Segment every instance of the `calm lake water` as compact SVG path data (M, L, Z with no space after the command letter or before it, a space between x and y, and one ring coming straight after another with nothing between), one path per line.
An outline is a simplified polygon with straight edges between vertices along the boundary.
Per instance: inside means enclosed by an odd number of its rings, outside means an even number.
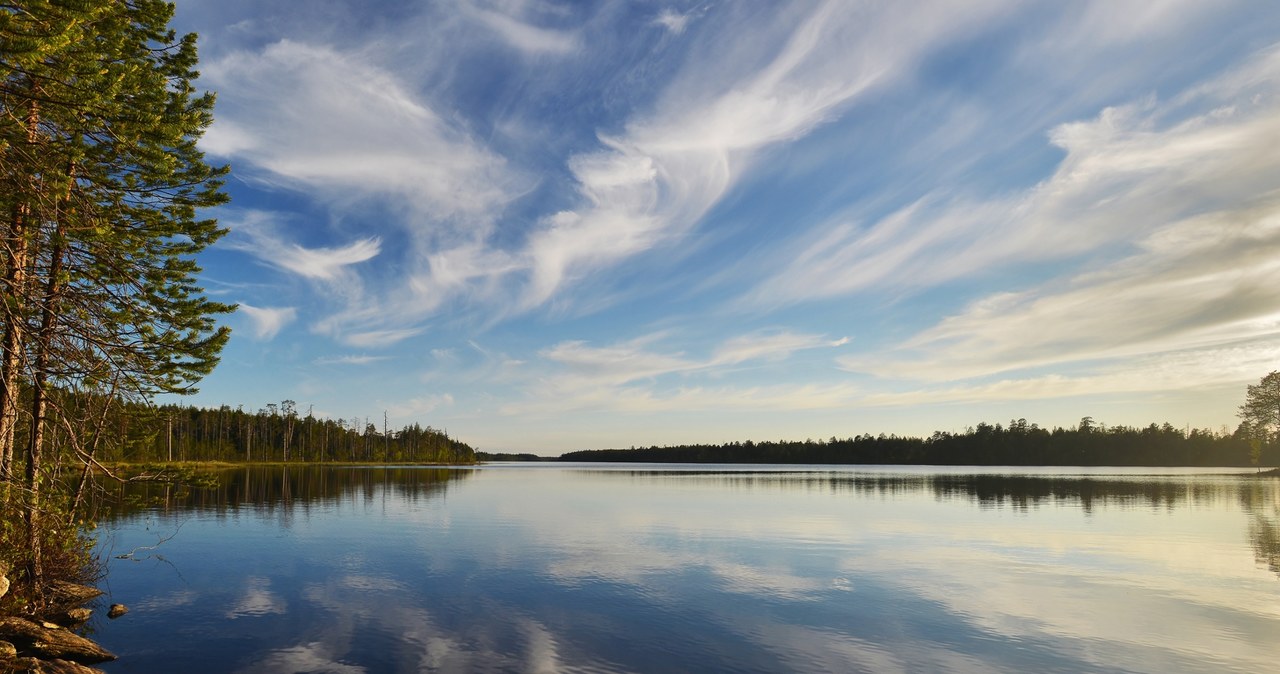
M94 618L95 639L121 656L106 672L871 672L1252 672L1273 671L1280 660L1280 480L1238 475L1128 469L1009 471L994 469L750 467L560 464L494 465L473 469L387 468L239 469L226 472L222 489L184 495L154 490L100 528L100 550L109 555L108 601L126 603L132 611L116 621Z

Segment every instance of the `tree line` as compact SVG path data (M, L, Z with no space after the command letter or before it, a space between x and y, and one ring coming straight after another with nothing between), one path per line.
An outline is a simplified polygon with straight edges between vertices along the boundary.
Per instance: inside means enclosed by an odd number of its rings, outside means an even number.
M739 442L578 451L560 455L561 461L589 461L711 463L849 464L1065 466L1235 466L1274 465L1280 461L1280 442L1258 443L1250 428L1243 427L1232 433L1202 429L1181 430L1168 423L1143 427L1105 426L1086 416L1075 428L1044 428L1020 418L1005 425L983 423L959 433L938 431L927 437L869 434L823 440Z
M286 400L252 412L227 406L206 408L168 404L142 411L131 417L136 426L128 428L130 417L122 417L123 431L117 434L125 440L112 452L122 461L195 461L429 463L473 463L476 459L474 450L467 444L449 436L446 431L414 423L393 430L387 426L385 416L381 426L367 418L333 419L300 413L295 401Z
M63 454L64 465L74 464L84 467L173 462L329 462L470 464L477 460L476 452L466 443L451 437L445 430L414 423L391 429L383 416L381 426L368 418L336 419L315 416L310 409L303 413L292 399L251 411L240 406L200 407L174 403L154 405L145 402L109 400L80 391L52 390L47 394L57 407L78 418L94 417L94 424L75 427L63 425L51 428L44 439L52 447L88 446L82 461ZM15 437L25 443L26 433L20 428ZM31 391L25 390L22 398L30 398Z

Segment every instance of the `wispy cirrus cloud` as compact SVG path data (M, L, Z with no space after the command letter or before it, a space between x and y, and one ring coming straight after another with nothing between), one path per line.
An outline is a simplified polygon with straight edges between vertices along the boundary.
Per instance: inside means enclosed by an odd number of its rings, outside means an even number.
M1280 291L1274 283L1280 264L1273 252L1280 248L1280 157L1270 150L1280 139L1280 60L1273 49L1224 81L1243 84L1233 87L1201 86L1198 94L1162 104L1151 101L1106 110L1095 119L1059 126L1050 137L1068 153L1052 177L1026 193L987 203L953 203L940 209L909 208L864 230L838 228L803 253L787 271L755 289L754 299L802 298L895 286L926 287L1039 261L1089 256L1096 260L1077 273L1025 289L986 295L888 352L842 361L847 368L893 377L952 379L1080 361L1139 356L1182 349L1215 347L1280 334Z
M364 331L346 332L340 333L339 340L350 346L357 347L386 347L403 341L421 333L423 328L404 328L402 329L368 330Z
M648 433L644 414L712 409L721 424L737 410L832 410L909 404L970 405L1117 389L1149 391L1121 371L1127 365L1176 390L1178 381L1220 382L1202 367L1209 353L1257 366L1276 332L1274 282L1277 122L1276 49L1248 52L1275 39L1280 16L1235 0L1042 4L995 0L966 3L565 3L519 0L375 4L337 0L305 13L247 0L179 6L179 16L201 17L203 85L219 91L216 122L201 145L215 160L232 162L234 209L217 215L233 232L211 252L208 275L228 298L248 300L243 333L269 340L297 321L309 329L291 333L298 358L330 365L330 388L367 401L394 394L361 388L360 377L384 355L409 368L394 396L418 399L424 382L447 387L458 402L433 408L432 416L481 418L491 412L566 428L557 411L626 411L632 427ZM796 427L821 415L749 415ZM294 314L253 319L249 311L294 308ZM507 430L510 448L529 441L527 429ZM323 408L351 410L335 396Z
M506 8L499 4L492 7L485 7L480 3L464 2L460 5L467 14L499 36L507 45L527 54L543 54L564 55L580 48L579 37L575 32L545 27L532 22L529 15L536 13L529 3L506 3Z
M315 363L319 365L347 365L360 366L388 360L390 356L377 356L365 354L358 355L327 356L316 359Z
M257 169L254 178L306 191L336 204L355 204L389 196L412 216L389 224L388 236L369 236L344 246L309 249L283 244L279 265L319 278L331 278L335 268L381 253L381 241L392 234L407 235L410 245L396 251L413 271L399 278L383 279L373 294L349 292L346 306L320 322L336 337L374 322L389 331L403 331L462 299L500 318L533 310L569 293L584 279L638 255L679 241L750 169L759 151L801 137L834 118L860 95L906 71L941 40L962 35L1002 3L991 0L954 12L941 2L925 14L887 6L871 10L873 16L853 16L838 1L784 12L776 21L752 21L714 29L704 36L707 60L693 59L689 68L660 88L653 111L630 116L619 133L599 132L599 149L573 154L565 163L575 183L579 205L543 216L522 242L496 242L495 216L531 182L463 126L437 112L439 105L361 52L284 39L255 50L230 51L205 69L205 80L225 91L218 121L203 141L209 152L247 162ZM468 5L462 10L525 51L565 52L574 43L570 33L543 29L526 19L537 13L521 3L498 6ZM768 45L764 61L744 45ZM673 30L686 25L668 12L666 23Z
M1254 379L1257 373L1267 371L1280 359L1280 348L1272 340L1262 339L1219 347L1158 353L1131 360L1110 360L1084 364L1079 372L1036 373L997 378L993 381L973 382L944 382L927 387L891 392L866 392L857 399L856 404L863 407L907 407L939 404L1013 402L1137 394L1148 396L1180 391L1189 392L1238 387L1239 382Z
M288 244L283 251L278 251L274 260L277 265L306 277L332 281L342 268L372 259L378 255L381 249L380 239L368 238L340 247L305 248L296 244Z
M293 307L258 307L242 302L238 304L237 311L242 313L250 319L254 336L257 340L268 341L272 339L287 325L295 320L297 316L297 310Z
M673 335L661 332L606 346L595 346L576 340L562 342L540 352L539 366L520 375L529 380L529 401L504 406L504 412L514 414L543 409L548 402L563 408L604 408L630 411L676 409L682 404L723 409L745 405L749 408L778 405L788 409L805 399L816 405L818 400L850 400L847 386L776 386L735 388L721 385L707 386L700 382L751 364L781 363L800 351L836 348L848 343L846 339L831 340L822 336L784 331L767 331L727 338L700 358L681 351L665 351L659 347ZM779 402L790 394L792 403Z
M335 203L360 202L392 195L422 212L436 213L436 221L490 212L508 198L512 181L503 160L470 136L465 128L437 113L430 104L393 73L353 52L284 39L257 51L233 51L202 68L202 81L222 90L218 117L201 144L211 154L234 157L257 168L260 180L277 181Z
M683 73L664 90L653 113L630 119L621 134L601 134L602 150L576 155L569 161L583 204L545 218L543 228L532 235L527 249L532 274L523 299L524 308L538 307L583 276L686 235L749 169L755 154L771 145L801 137L834 118L858 96L904 72L941 40L962 35L1001 3L971 3L961 12L937 2L924 11L891 5L868 10L873 18L849 11L842 2L826 2L799 16L787 16L780 40L778 24L753 24L746 29L760 34L743 36L741 25L708 41L728 53ZM761 65L758 54L739 53L747 45L780 44Z
M328 247L306 248L294 243L288 243L259 236L254 238L254 245L241 247L270 265L295 273L305 278L326 281L332 281L338 278L342 270L346 267L370 260L379 254L381 247L380 241L376 238L363 239L342 247Z
M624 387L607 391L580 391L575 395L554 399L533 397L504 404L500 410L503 415L518 416L541 415L559 411L603 411L636 414L702 412L804 411L848 409L860 404L866 393L861 387L849 383L826 384L805 384L784 383L744 386L714 385L689 385L666 389L638 386Z
M673 34L678 35L683 33L688 26L689 22L695 18L694 13L682 13L668 7L661 10L658 15L654 20L654 24L661 26Z
M1262 149L1280 130L1272 100L1244 101L1238 106L1219 107L1160 128L1161 119L1168 111L1148 102L1109 109L1093 120L1062 125L1051 134L1053 143L1068 153L1052 177L1029 191L987 201L928 196L869 225L846 221L815 228L813 238L793 254L793 261L745 295L746 303L766 306L873 290L926 288L1002 268L1093 253L1117 241L1127 241L1209 208L1224 208L1220 215L1228 221L1266 196L1275 167L1275 158Z

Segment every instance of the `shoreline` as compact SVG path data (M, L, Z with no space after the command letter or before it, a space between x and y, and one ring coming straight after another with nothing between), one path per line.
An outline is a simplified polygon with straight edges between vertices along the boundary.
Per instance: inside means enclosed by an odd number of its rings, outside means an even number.
M41 672L49 671L64 674L102 674L93 665L116 660L117 656L91 640L77 633L92 617L95 611L84 606L104 595L103 591L95 587L62 581L52 581L47 589L47 607L32 614L0 614L0 670L6 673ZM107 615L113 619L128 612L124 605L113 605ZM0 586L7 591L7 568L0 575L6 582Z

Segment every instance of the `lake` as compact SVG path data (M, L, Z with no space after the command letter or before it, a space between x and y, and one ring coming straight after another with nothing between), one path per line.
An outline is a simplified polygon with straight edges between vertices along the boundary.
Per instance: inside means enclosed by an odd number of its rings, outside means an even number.
M573 464L496 464L475 468L244 468L225 471L220 488L187 493L159 488L117 490L126 501L99 529L100 550L108 560L107 599L132 609L118 620L94 617L94 638L121 657L106 672L374 673L379 672L1249 672L1274 671L1280 654L1280 480L1236 473L1150 469L1041 469Z

